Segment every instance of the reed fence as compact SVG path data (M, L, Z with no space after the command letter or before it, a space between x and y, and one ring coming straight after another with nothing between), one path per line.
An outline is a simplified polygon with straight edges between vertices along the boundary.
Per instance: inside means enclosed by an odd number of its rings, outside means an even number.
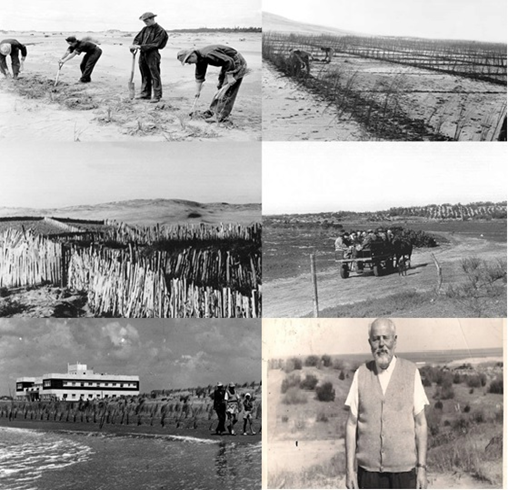
M0 287L16 287L36 285L46 282L60 284L62 277L62 245L28 232L24 232L13 229L8 229L0 234Z
M261 228L259 224L248 227L237 225L201 226L187 226L136 228L119 223L100 233L72 232L46 239L33 233L10 229L0 234L0 286L9 287L38 285L47 282L87 292L89 307L96 316L146 317L200 317L257 318L261 316L261 296L259 287L261 282ZM169 243L177 248L171 251L157 250L150 245L158 242ZM240 252L227 249L239 242L242 246L255 245L249 249Z
M10 421L20 420L96 424L101 428L110 425L153 426L210 430L217 419L212 402L200 403L185 403L177 400L165 401L158 403L146 403L142 401L125 399L117 401L99 400L74 402L58 401L16 401L0 404L0 418L5 418ZM254 420L261 420L261 403L256 403L253 412Z

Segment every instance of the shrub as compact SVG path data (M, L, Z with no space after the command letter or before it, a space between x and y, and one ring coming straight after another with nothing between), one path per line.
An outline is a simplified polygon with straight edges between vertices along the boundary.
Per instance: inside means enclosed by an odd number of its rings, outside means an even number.
M453 377L453 383L456 384L460 384L462 382L462 378L460 374L459 373L455 373Z
M323 355L321 358L322 362L324 367L330 367L332 363L332 361L331 356L327 355Z
M499 394L503 394L503 381L502 376L501 378L497 378L490 383L489 390L488 388L489 393Z
M323 422L325 423L329 421L328 417L327 416L324 412L319 412L316 418L316 421L319 422Z
M453 421L452 426L453 429L459 431L466 431L469 427L470 425L469 420L461 416Z
M282 400L283 403L289 405L299 404L303 404L307 403L307 398L303 392L302 394L297 387L292 387L287 390L285 395Z
M443 400L452 399L454 398L455 394L454 390L452 386L446 387L441 387L443 386L439 387L436 387L435 397Z
M472 376L468 376L467 381L467 386L471 388L477 388L482 386L482 382L480 376L476 375Z
M482 411L484 410L475 410L472 414L472 419L474 423L478 424L483 423L486 421L486 417L484 412Z
M302 361L299 359L295 357L292 358L287 360L285 365L285 369L284 369L286 373L289 373L295 370L301 370L302 368Z
M474 392L474 388L472 388L469 390L469 394L473 394Z
M314 367L315 367L318 365L319 361L320 360L318 356L314 355L309 355L305 360L305 366Z
M311 374L307 374L304 380L301 381L299 385L301 389L313 391L318 383L318 381L317 377Z
M341 371L340 376L339 374L339 379L342 380L346 379L345 378L344 371Z
M432 381L426 377L422 377L422 384L424 387L428 387L432 386Z
M465 414L466 413L469 413L471 409L470 405L468 404L467 403L463 410Z
M326 382L322 385L316 387L316 391L317 399L320 401L328 402L336 400L335 399L335 391L331 382Z
M287 415L283 415L281 418L281 422L283 423L287 423L289 421L289 417Z
M435 409L442 410L443 408L443 404L441 400L439 400L435 403L434 407Z
M300 374L296 373L292 373L286 376L286 378L282 381L281 388L281 393L285 393L292 387L297 387L300 385L301 379Z

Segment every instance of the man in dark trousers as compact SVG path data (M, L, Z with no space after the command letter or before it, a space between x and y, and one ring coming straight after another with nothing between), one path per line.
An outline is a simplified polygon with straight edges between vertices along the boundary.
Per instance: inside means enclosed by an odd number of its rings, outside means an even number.
M429 403L425 393L417 367L411 362L395 356L397 338L395 325L390 319L380 318L369 324L369 343L374 360L360 366L354 376L345 405L349 407L349 415L346 425L346 487L365 489L396 489L427 488L426 463L427 439L427 426L424 408Z
M14 80L18 78L19 72L23 70L24 61L27 55L27 47L15 39L5 39L0 42L0 70L5 77L9 77L9 72L6 60L7 56L11 55L11 61ZM20 51L22 57L20 63L19 55Z
M178 52L177 57L182 64L196 64L195 74L196 84L196 90L195 97L199 98L204 81L208 66L209 65L221 67L217 88L222 90L214 98L210 106L209 110L205 112L205 117L213 117L215 113L219 122L223 121L228 117L232 110L242 81L247 71L247 63L241 54L231 47L223 45L211 45L200 49L196 49L182 50Z
M152 103L158 103L162 97L162 86L160 68L160 63L161 57L158 49L162 49L166 46L168 39L168 35L165 29L155 22L156 15L151 12L146 12L140 18L146 25L135 38L129 50L133 53L140 50L139 64L142 80L141 92L137 99L152 99L152 85L153 87L153 98Z
M218 418L218 424L215 433L218 435L222 435L226 430L225 426L226 414L225 388L221 382L218 382L213 394L213 407L217 414Z
M77 40L75 36L70 36L65 40L69 45L68 49L61 60L59 62L59 66L62 67L65 62L84 52L86 54L80 64L81 75L80 82L85 83L91 82L91 75L98 60L102 54L102 50L94 43L88 40Z

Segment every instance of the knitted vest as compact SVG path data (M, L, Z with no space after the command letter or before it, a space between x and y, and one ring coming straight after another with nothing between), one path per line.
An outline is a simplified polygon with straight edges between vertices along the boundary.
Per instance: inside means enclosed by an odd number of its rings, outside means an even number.
M417 461L413 410L414 398L414 381L416 366L412 363L403 359L397 358L395 366L384 396L376 372L375 362L372 361L361 366L358 372L359 394L357 448L357 464L368 471L395 473L409 471L415 467Z

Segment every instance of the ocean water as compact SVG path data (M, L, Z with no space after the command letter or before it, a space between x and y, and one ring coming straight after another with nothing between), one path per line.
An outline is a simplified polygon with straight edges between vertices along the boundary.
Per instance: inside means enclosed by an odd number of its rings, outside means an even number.
M167 436L124 435L120 436L78 432L52 433L21 429L0 428L0 489L5 490L121 490L139 489L156 490L187 490L216 489L224 490L259 489L261 485L261 443L247 444L233 442L187 438L171 438Z
M443 350L407 352L397 352L397 356L411 361L417 363L444 363L456 360L471 358L502 357L503 355L503 348L486 348L484 349L479 349ZM350 361L361 362L370 361L372 357L370 353L367 354L355 354L340 356L339 357Z

